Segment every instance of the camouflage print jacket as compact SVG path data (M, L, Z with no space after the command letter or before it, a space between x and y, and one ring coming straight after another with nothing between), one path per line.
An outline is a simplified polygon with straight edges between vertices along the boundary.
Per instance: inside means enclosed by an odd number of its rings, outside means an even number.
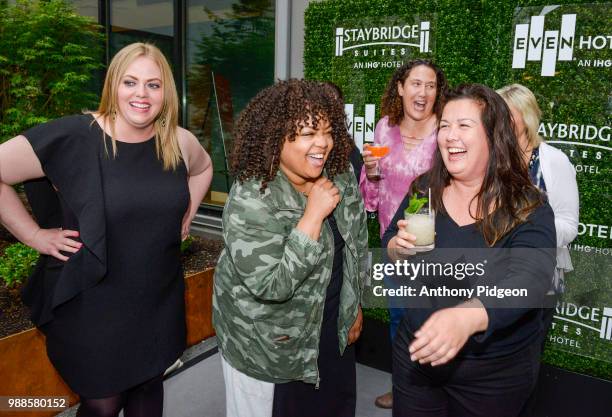
M304 213L306 198L294 189L281 170L261 194L259 181L234 182L223 213L223 234L225 247L219 259L214 276L213 320L223 358L233 367L243 373L260 380L277 383L299 380L314 384L318 383L317 357L326 291L331 278L334 246L332 232L326 221L323 225L319 241L315 241L295 228ZM341 199L334 212L338 228L345 242L342 285L338 325L339 349L342 354L347 345L348 332L355 320L366 271L367 247L366 216L361 196L353 172L349 171L335 177L334 182L340 191Z

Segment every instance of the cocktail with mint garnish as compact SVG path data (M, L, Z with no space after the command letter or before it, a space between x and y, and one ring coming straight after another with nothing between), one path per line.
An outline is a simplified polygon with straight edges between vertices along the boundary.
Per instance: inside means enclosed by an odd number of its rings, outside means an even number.
M416 236L415 246L415 250L420 251L426 251L434 249L435 233L435 213L427 206L428 198L419 198L415 192L410 199L408 207L404 210L405 219L408 223L405 229L406 232Z

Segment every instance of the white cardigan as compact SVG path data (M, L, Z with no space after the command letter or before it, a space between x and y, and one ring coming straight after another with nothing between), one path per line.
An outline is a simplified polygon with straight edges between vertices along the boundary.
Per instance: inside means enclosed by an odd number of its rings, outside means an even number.
M540 164L547 192L548 200L554 212L557 242L557 267L565 271L573 270L568 248L568 244L577 236L579 217L579 197L575 170L565 153L543 142L539 145L540 153Z

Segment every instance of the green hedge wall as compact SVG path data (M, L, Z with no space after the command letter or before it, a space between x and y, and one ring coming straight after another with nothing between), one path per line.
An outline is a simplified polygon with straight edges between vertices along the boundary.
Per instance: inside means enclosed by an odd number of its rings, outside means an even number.
M524 84L535 92L544 114L542 120L548 122L609 126L612 106L610 97L610 69L580 67L558 64L556 77L540 77L540 65L528 63L525 70L511 70L514 19L529 16L524 10L521 15L515 15L517 7L543 6L547 3L540 0L511 1L505 0L415 0L333 0L310 3L305 16L305 43L304 60L305 78L334 81L343 89L348 102L355 103L356 109L366 103L375 103L379 112L380 97L393 69L363 71L358 74L342 64L342 58L334 58L335 43L334 30L338 25L394 17L409 22L417 16L426 17L432 21L431 37L434 61L444 70L451 86L466 82L478 82L497 88L513 82ZM602 158L596 162L600 169L598 174L578 174L580 197L580 222L612 226L609 180L610 154L604 151ZM548 342L543 361L565 368L612 380L612 348L609 341L596 340L596 336L583 336L582 343L592 343L594 351L607 360L599 360L574 354ZM566 276L567 286L566 298L575 302L612 307L612 289L607 285L611 276L601 276L602 263L609 274L609 264L601 260ZM582 33L610 35L609 21L594 11L590 17L581 11L579 19ZM559 29L562 15L572 10L567 6L559 11L555 10L546 14L545 30ZM609 247L609 240L584 235L577 238L575 243L597 247ZM595 0L555 0L555 5L602 4L608 2ZM593 164L593 156L584 159L578 157L570 158L573 164ZM374 311L366 314L378 318L385 317L384 312ZM375 219L370 219L370 233L376 234ZM564 151L585 149L562 145ZM602 21L607 22L608 27L602 30ZM420 56L416 51L409 58ZM590 263L582 259L582 264Z

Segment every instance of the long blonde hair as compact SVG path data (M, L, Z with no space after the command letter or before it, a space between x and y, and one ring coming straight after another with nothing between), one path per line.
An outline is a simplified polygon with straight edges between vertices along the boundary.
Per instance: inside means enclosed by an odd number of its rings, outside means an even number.
M538 133L539 126L542 113L538 105L536 97L530 89L520 84L510 84L495 91L501 95L508 105L520 113L523 119L526 131L526 135L529 146L536 148L542 142L542 138Z
M100 103L97 113L102 116L105 124L109 124L112 137L112 146L113 156L118 152L115 139L115 119L118 108L118 90L122 77L131 63L139 57L147 57L153 60L160 68L163 93L163 101L161 110L154 122L155 140L157 156L162 163L165 170L176 169L181 159L181 154L178 139L178 98L176 88L170 67L162 52L154 45L146 43L133 43L121 49L113 58L108 68L105 80Z

